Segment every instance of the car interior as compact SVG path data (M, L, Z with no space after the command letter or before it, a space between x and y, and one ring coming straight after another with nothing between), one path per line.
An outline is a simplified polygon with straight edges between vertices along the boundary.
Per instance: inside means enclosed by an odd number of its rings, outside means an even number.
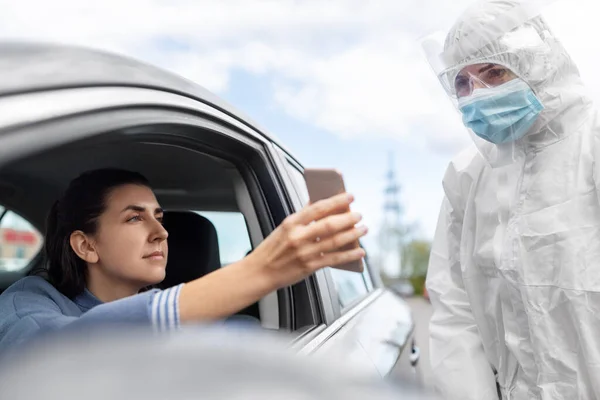
M0 169L0 204L24 218L43 233L46 215L55 200L59 197L70 181L84 171L105 167L116 167L140 172L148 178L152 185L159 202L165 210L164 222L169 234L169 254L166 279L158 287L165 288L201 277L222 267L225 263L219 248L220 238L214 224L207 218L195 211L240 213L244 218L246 231L241 230L240 235L249 235L248 242L255 246L262 240L256 233L261 229L251 197L237 167L229 161L179 145L151 140L134 139L125 135L103 135L97 137L51 149L26 158L14 161ZM260 321L264 328L279 329L279 317L277 292L239 312ZM43 262L43 257L39 254L21 271L0 271L0 292Z

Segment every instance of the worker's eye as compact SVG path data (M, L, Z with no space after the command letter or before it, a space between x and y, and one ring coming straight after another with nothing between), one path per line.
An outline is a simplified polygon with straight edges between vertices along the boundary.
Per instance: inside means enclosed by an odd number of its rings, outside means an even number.
M503 82L503 80L508 74L508 70L507 72L506 68L500 67L496 67L486 71L484 79L488 84L492 85L492 86Z
M455 88L456 92L459 97L468 95L470 92L470 80L469 78L465 76L459 75L455 80Z

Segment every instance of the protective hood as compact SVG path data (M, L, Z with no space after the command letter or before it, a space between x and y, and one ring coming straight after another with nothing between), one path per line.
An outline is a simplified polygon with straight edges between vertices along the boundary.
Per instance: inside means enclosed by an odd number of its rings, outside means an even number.
M502 164L501 159L514 159L529 147L546 146L560 139L577 128L581 115L586 115L591 102L585 91L578 69L564 47L555 36L541 14L543 7L540 1L488 0L477 3L466 11L458 20L447 35L440 58L443 69L438 70L438 76L449 96L455 97L454 81L459 72L467 65L489 63L498 64L508 68L529 85L545 108L522 141L513 145L499 146L473 138L480 151L491 164L498 163Z

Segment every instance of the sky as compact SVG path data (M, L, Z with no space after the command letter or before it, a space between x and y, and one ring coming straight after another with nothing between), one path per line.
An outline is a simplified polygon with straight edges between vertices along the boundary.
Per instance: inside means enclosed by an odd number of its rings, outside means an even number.
M106 0L101 2L22 0L0 1L0 39L30 39L83 45L125 54L170 70L196 82L220 96L263 126L295 154L306 167L335 167L343 172L348 190L356 195L355 209L361 212L372 233L365 243L368 249L376 247L376 234L384 218L383 208L386 171L393 165L400 187L405 221L419 226L416 236L432 239L443 193L441 182L447 165L458 152L470 144L469 136L461 123L460 117L444 93L421 50L420 39L437 31L446 31L472 0L383 0L375 1L347 0L229 0ZM600 93L600 76L596 72L596 56L600 51L594 30L600 7L591 0L557 0L547 10L547 19L579 66L593 93Z

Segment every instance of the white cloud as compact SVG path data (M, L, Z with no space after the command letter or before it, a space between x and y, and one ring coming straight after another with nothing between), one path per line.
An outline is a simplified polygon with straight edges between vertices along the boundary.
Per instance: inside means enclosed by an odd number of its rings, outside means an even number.
M418 38L437 29L445 29L472 0L449 1L437 0L384 0L368 2L357 0L252 0L174 0L140 0L89 2L70 0L43 1L39 0L0 1L0 38L25 38L81 44L129 54L172 70L218 93L228 89L232 72L238 70L265 76L271 83L273 103L289 115L345 138L384 136L419 142L437 152L452 153L468 143L468 137L420 51ZM599 44L587 39L595 21L598 6L582 0L563 1L555 7L553 24L557 27L595 92L600 93L600 79L595 72ZM570 28L576 25L591 28L577 32Z
M440 136L447 142L462 141L456 122L447 103L442 106L448 110L440 113L441 105L426 87L438 85L418 49L417 37L444 23L470 0L448 4L440 0L404 1L386 0L371 2L358 1L280 0L249 1L139 0L93 2L22 0L18 2L0 1L0 38L25 38L81 44L128 54L172 70L218 93L228 89L231 73L237 69L266 76L272 81L274 103L292 116L344 137L381 135L406 138L413 135L427 143ZM435 116L442 128L420 128L420 124Z

